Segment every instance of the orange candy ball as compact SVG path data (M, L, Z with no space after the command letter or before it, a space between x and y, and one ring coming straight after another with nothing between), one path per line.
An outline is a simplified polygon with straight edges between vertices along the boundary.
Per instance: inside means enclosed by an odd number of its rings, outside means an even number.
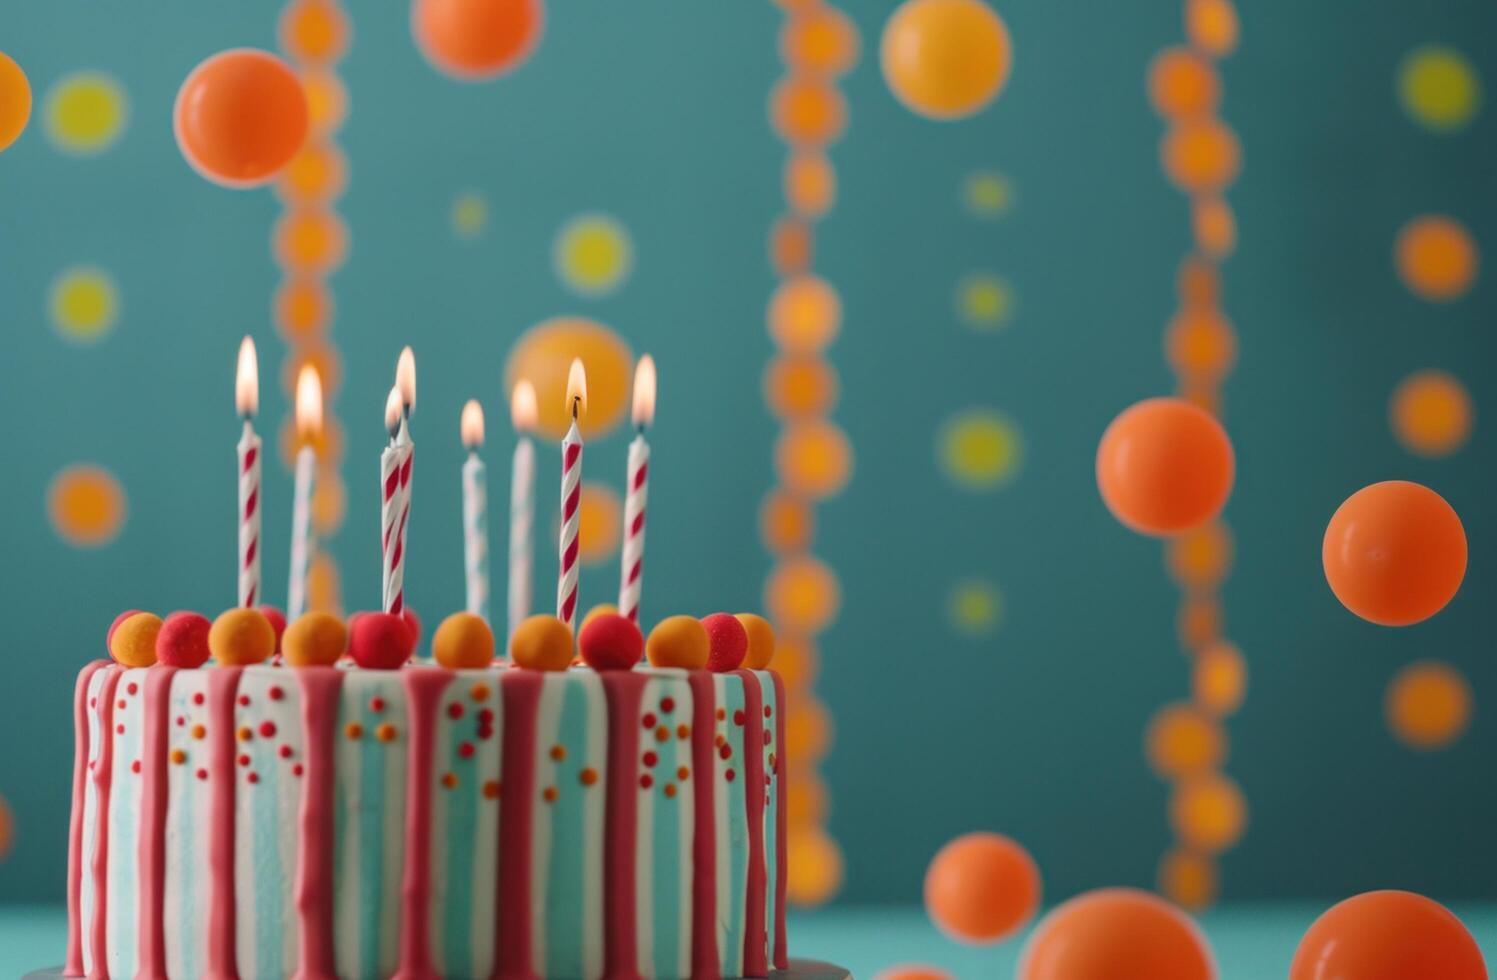
M545 14L540 0L416 0L412 5L411 27L417 46L428 61L439 71L459 80L476 81L493 79L517 68L532 54L541 36Z
M1041 882L1038 867L1025 849L1011 839L994 833L973 833L956 838L939 851L926 872L923 897L928 914L939 928L955 939L974 944L995 943L1014 934L1032 918L1040 902Z
M1486 980L1488 975L1480 948L1462 922L1440 903L1410 892L1388 890L1368 892L1342 901L1322 914L1310 927L1297 948L1289 971L1289 980L1411 980L1415 978L1438 978L1442 980Z
M656 667L676 667L691 670L705 669L709 657L711 644L707 630L696 618L682 615L670 617L660 622L650 633L646 641L645 651L650 664Z
M748 649L742 664L745 669L760 670L768 669L775 655L776 639L774 629L768 621L759 615L748 613L739 613L736 617L744 628L748 638Z
M0 52L0 151L3 151L18 139L28 123L32 105L32 94L29 82L24 72L16 62L3 52Z
M282 638L282 646L285 662L292 667L335 665L348 647L349 630L343 621L338 617L326 612L310 612L301 616L287 627Z
M308 103L299 79L283 61L268 52L251 49L234 49L212 56L193 69L179 91L173 115L178 145L191 166L210 181L232 187L253 187L267 182L290 161L304 143L309 127Z
M157 639L163 625L162 618L150 613L138 612L126 618L113 628L108 639L109 652L114 660L124 666L140 668L152 666L157 660L156 651Z
M522 668L545 671L565 671L573 662L573 636L571 628L554 616L539 613L524 620L515 630L510 640L510 653L514 663Z
M961 119L976 113L996 97L1006 83L1012 64L1011 41L1006 27L995 11L981 0L907 0L888 18L881 41L881 64L884 77L895 97L913 112L937 120Z
M1217 971L1205 936L1188 916L1173 905L1149 893L1129 888L1110 888L1089 892L1061 904L1041 921L1024 946L1015 980L1074 980L1105 977L1109 980L1214 980Z
M1236 468L1232 446L1221 424L1206 412L1180 399L1156 398L1136 403L1114 419L1102 436L1096 459L1097 482L1105 505L1126 526L1141 533L1160 535L1177 533L1210 521L1223 509L1232 488Z
M439 626L432 638L433 656L440 665L449 669L480 669L489 666L493 661L495 646L494 635L487 622L481 617L473 613L459 612L448 616Z
M1322 555L1326 579L1337 598L1356 615L1380 625L1402 626L1420 622L1440 611L1456 594L1464 578L1467 562L1467 540L1459 517L1442 497L1420 484L1404 481L1386 481L1363 488L1345 501L1334 514L1325 533Z
M222 666L246 666L264 662L273 655L276 645L276 632L269 619L257 609L235 608L220 614L210 628L208 643L214 657Z

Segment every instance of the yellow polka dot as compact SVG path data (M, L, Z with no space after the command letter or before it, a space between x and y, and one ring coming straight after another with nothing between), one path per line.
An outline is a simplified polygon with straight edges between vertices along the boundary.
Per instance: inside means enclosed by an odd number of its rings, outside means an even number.
M48 94L44 113L47 133L54 145L62 151L79 155L93 155L108 149L118 138L126 127L129 111L127 94L117 81L102 73L86 71L67 76L56 83Z
M1006 176L994 171L975 171L965 179L962 189L962 198L966 209L972 216L982 218L996 218L1009 212L1015 204L1016 193L1012 183Z
M950 479L960 487L975 491L993 490L1010 482L1020 467L1023 454L1022 438L1018 429L1006 416L989 409L971 409L950 418L943 426L937 438L937 457L942 468Z
M1459 739L1469 725L1472 709L1471 689L1464 676L1452 666L1438 661L1424 661L1411 664L1394 677L1387 690L1385 708L1387 722L1395 737L1412 748L1427 750L1442 748Z
M54 328L67 339L84 344L96 342L109 332L116 323L118 311L118 290L109 275L98 268L79 266L65 270L53 282L49 298L49 309Z
M994 584L982 579L968 579L955 584L947 597L947 617L953 628L965 635L973 637L989 636L996 630L1001 621L1004 609L1003 596Z
M626 229L612 218L602 214L590 214L577 217L563 227L557 238L554 256L557 272L562 281L575 291L586 296L602 296L615 290L629 274L632 264L632 247Z
M579 559L585 564L595 564L606 560L616 554L620 543L622 522L622 503L618 494L606 485L588 482L582 485L579 507Z
M488 221L488 203L484 196L474 191L468 191L458 195L454 200L451 209L451 223L453 231L458 237L468 239L476 238L485 231Z
M68 543L81 548L99 547L112 541L118 534L125 520L127 507L124 490L113 474L99 467L87 464L75 464L59 472L53 479L48 489L47 506L49 517L58 534Z
M1480 80L1468 60L1458 52L1444 47L1426 46L1417 49L1406 56L1400 67L1398 82L1399 95L1405 109L1415 122L1435 132L1447 133L1456 131L1468 125L1479 109L1481 98Z
M969 276L962 280L957 289L956 304L959 316L969 327L980 332L987 332L1006 326L1013 316L1016 301L1013 288L1007 281L998 276L986 273L980 273Z

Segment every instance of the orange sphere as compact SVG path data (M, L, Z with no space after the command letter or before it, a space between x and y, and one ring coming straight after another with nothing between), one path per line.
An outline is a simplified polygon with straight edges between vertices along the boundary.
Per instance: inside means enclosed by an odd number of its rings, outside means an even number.
M0 52L0 151L3 151L18 139L28 123L32 105L32 92L26 75L19 65L4 52Z
M1138 402L1117 416L1104 433L1098 448L1096 467L1098 485L1105 504L1124 525L1138 532L1159 535L1177 533L1210 521L1223 509L1233 485L1235 464L1231 443L1219 422L1204 411L1179 399L1155 398Z
M822 420L807 420L794 423L783 430L774 447L775 467L780 483L790 491L812 499L823 499L835 495L845 488L852 475L853 465L853 451L845 433L834 423Z
M1214 118L1202 118L1177 124L1167 133L1161 145L1161 162L1167 177L1182 190L1199 194L1217 194L1236 180L1241 166L1241 151L1236 135L1232 130Z
M300 149L309 131L308 100L294 71L272 53L253 49L233 49L214 55L195 67L181 86L173 112L177 143L190 165L209 180L225 186L241 188L263 185L287 164Z
M1420 895L1402 891L1371 891L1342 901L1322 914L1311 926L1297 947L1290 969L1289 980L1411 980L1415 978L1438 978L1442 980L1486 980L1488 975L1480 948L1462 922L1444 906Z
M771 411L782 420L796 420L829 414L837 399L839 391L838 377L834 368L824 360L814 355L804 354L786 354L771 360L764 374L764 398Z
M1427 750L1442 748L1456 741L1465 731L1470 721L1472 696L1470 686L1463 675L1450 665L1434 661L1422 661L1410 665L1399 672L1389 685L1385 700L1385 714L1390 728L1398 739L1412 748Z
M1459 380L1444 371L1426 370L1411 375L1399 384L1393 395L1390 406L1390 419L1395 436L1407 449L1422 456L1439 457L1453 453L1465 443L1471 433L1473 409L1469 394Z
M1163 899L1132 888L1108 888L1085 893L1058 906L1041 921L1024 946L1015 980L1079 980L1083 978L1105 978L1109 980L1214 980L1216 972L1213 956L1203 933L1187 915Z
M1451 301L1463 295L1469 290L1477 275L1479 259L1476 243L1465 227L1456 220L1438 215L1425 215L1412 220L1399 232L1395 247L1395 264L1401 279L1410 290L1425 299L1440 302Z
M1420 622L1440 611L1459 591L1467 566L1467 540L1459 516L1441 496L1424 486L1406 481L1386 481L1363 488L1345 501L1334 514L1324 536L1322 558L1327 581L1337 598L1356 615L1380 625L1402 626Z
M458 80L473 81L493 79L519 67L533 52L542 34L544 11L540 0L416 0L412 5L411 25L414 38L424 57L438 70Z
M884 77L895 97L913 112L937 120L959 119L972 115L986 106L1004 87L1012 65L1011 41L1006 27L995 11L981 0L907 0L897 8L886 23L881 42L881 64Z
M776 132L791 145L809 147L824 146L839 139L846 127L847 109L845 98L837 88L828 82L813 78L792 77L780 81L771 92L770 119Z
M859 56L860 39L856 26L846 14L832 6L819 4L795 12L787 19L780 35L780 52L785 63L797 72L834 77L844 74L853 67Z
M1041 880L1037 865L1025 849L1008 837L992 833L970 833L949 842L936 854L927 871L924 883L924 899L927 912L938 927L957 940L977 944L996 943L1014 934L1034 916L1040 902Z
M1150 64L1148 75L1148 92L1151 103L1160 115L1170 119L1185 119L1197 117L1214 111L1219 103L1221 91L1219 78L1213 66L1198 54L1185 48L1175 47L1160 52Z
M767 578L764 589L764 607L771 622L788 633L816 634L822 631L835 619L840 607L840 585L835 573L821 561L809 555L787 557L775 565Z

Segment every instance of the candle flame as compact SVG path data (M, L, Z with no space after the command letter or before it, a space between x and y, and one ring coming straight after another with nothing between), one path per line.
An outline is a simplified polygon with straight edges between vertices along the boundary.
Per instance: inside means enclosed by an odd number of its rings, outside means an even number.
M416 398L416 370L414 356L412 348L406 345L399 356L396 374L396 387L399 392L403 409L407 415L413 411Z
M298 375L295 396L295 422L298 435L302 440L311 440L320 435L323 422L323 395L319 374L311 364L302 365Z
M247 417L255 415L258 409L258 369L256 351L252 338L245 336L239 349L235 385L235 406L238 414Z
M657 384L655 363L649 354L645 354L637 364L634 379L632 407L632 421L635 426L642 429L652 424L655 410Z
M574 358L570 364L566 390L566 403L567 409L573 420L579 420L586 414L587 404L587 387L585 370L581 358Z
M402 412L402 400L398 387L392 387L387 398L384 417L385 426L390 436L394 438L399 429Z
M470 399L465 404L462 410L460 422L460 429L462 442L465 448L471 451L477 449L484 442L484 416L481 406L477 400Z
M530 432L537 423L538 415L537 395L533 384L526 378L521 378L515 385L511 399L511 413L513 426L518 433Z

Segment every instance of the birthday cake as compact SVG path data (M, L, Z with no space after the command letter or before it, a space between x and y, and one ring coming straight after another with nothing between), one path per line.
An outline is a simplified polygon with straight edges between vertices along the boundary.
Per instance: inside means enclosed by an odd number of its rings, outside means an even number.
M551 616L524 623L506 664L468 640L488 629L459 613L436 632L434 664L387 656L376 648L389 614L359 614L349 630L328 614L310 613L285 633L284 662L275 664L256 611L236 608L211 625L195 614L121 616L109 639L113 659L91 662L78 676L74 707L76 742L68 876L67 976L178 978L683 978L761 977L787 965L785 915L784 687L761 652L718 654L723 629L674 616L650 634L648 665L640 659L640 632L622 616L604 615L581 630L582 664L572 663L571 631ZM566 648L545 647L563 629Z

